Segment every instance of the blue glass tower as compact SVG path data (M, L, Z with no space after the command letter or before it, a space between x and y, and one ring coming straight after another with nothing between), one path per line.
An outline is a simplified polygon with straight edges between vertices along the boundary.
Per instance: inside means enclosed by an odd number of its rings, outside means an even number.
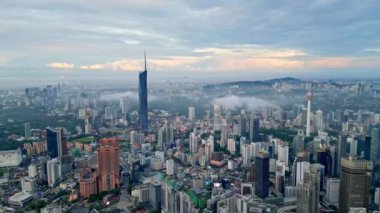
M58 132L54 129L50 128L46 128L46 132L47 146L48 155L52 158L54 158L58 157Z
M145 132L149 131L148 130L148 111L147 92L147 77L146 60L146 56L144 53L145 66L145 70L139 73L139 125L141 129Z

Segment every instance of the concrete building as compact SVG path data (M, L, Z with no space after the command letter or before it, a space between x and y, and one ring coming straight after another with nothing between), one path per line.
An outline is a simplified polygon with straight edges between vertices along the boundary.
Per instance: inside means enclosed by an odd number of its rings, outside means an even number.
M119 164L119 140L116 138L105 138L100 141L100 146L97 151L98 176L99 192L108 191L112 190L118 187L120 183L120 179L119 175L120 171Z
M319 205L319 199L320 181L320 177L319 170L314 167L310 165L308 169L304 172L304 176L303 181L297 183L297 212L319 213L320 212Z
M173 159L170 159L166 160L166 174L169 176L174 175L175 171L175 164Z
M306 129L306 136L310 136L311 126L311 106L312 94L310 90L306 96L307 98L307 112Z
M188 110L188 119L192 121L196 120L195 119L195 107L189 107Z
M351 207L360 207L367 208L369 204L370 191L371 181L371 170L372 166L370 162L366 160L353 157L343 158L341 160L340 180L339 195L339 208L340 212L348 212Z
M339 191L340 179L334 178L329 178L327 179L326 192L326 200L335 205L337 205L339 201Z
M269 153L264 151L260 151L256 157L255 164L256 169L255 174L255 193L258 197L263 198L267 197L269 193Z

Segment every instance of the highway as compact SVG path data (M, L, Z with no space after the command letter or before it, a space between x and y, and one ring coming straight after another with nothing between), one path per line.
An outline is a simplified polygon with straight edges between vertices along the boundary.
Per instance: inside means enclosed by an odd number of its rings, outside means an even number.
M281 208L276 212L278 213L282 213L289 212L291 210L295 210L296 209L296 205L291 205L293 206L286 206Z

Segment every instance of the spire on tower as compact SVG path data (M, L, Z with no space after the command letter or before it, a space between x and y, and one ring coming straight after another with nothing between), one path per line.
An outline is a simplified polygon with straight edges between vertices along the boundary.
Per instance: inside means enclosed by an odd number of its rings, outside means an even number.
M146 65L146 52L144 52L144 61L145 67L145 71L147 71L147 67L146 69L147 66Z

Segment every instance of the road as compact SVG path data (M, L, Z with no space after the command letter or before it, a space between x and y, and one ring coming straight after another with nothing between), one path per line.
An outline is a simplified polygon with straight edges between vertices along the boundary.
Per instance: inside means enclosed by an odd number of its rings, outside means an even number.
M279 213L283 213L287 212L291 210L295 210L296 209L296 205L291 205L293 206L286 206L281 208L276 212Z

